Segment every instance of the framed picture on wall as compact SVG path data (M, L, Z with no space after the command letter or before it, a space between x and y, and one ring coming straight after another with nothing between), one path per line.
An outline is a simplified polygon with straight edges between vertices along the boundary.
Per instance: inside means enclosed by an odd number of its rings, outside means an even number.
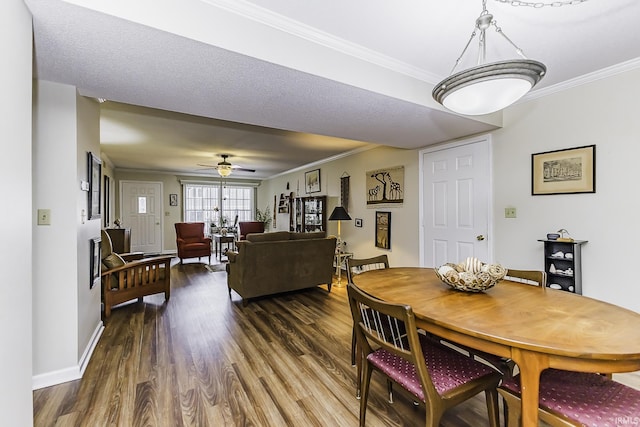
M103 188L104 197L103 210L104 208L103 216L103 220L104 228L108 228L110 224L110 209L111 205L110 196L110 180L109 176L105 175L104 178L104 190Z
M570 194L579 193L595 193L595 145L586 146L532 154L532 195Z
M375 220L376 218L375 229L375 246L381 248L386 249L390 249L390 240L391 212L386 212L376 211Z
M88 219L90 220L100 218L101 214L101 160L90 151L88 154L88 179L89 183L88 208Z
M101 271L101 238L94 238L90 240L90 290L97 283L100 281Z
M321 190L320 173L320 169L316 169L305 173L305 185L306 193L313 193L320 192Z
M173 193L168 196L170 196L169 198L170 206L178 206L178 194Z

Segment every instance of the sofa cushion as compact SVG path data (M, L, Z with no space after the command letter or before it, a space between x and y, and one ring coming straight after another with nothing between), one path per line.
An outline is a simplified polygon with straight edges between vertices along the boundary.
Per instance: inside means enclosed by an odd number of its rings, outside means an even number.
M325 236L325 232L321 231L317 231L319 232L309 232L305 233L299 232L291 232L290 235L290 240L298 240L311 239L324 238Z
M251 233L246 236L246 240L250 242L265 242L278 241L289 240L290 233L287 231L277 231L279 232L261 233Z
M125 262L123 258L119 255L115 253L112 253L105 257L102 261L108 269L111 269L125 265Z

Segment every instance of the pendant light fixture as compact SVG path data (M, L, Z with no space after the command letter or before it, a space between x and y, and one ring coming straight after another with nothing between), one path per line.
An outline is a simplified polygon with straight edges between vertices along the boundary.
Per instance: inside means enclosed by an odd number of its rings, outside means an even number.
M487 11L486 0L483 0L483 11L476 21L474 30L462 53L455 63L450 75L435 86L432 93L433 98L449 110L466 115L477 115L488 114L502 109L515 102L535 86L546 73L546 66L538 61L527 59L520 48L511 41L497 24L493 16ZM486 63L486 31L491 25L495 26L495 31L514 47L516 52L521 58L517 59ZM477 34L479 38L478 65L453 74L471 43Z

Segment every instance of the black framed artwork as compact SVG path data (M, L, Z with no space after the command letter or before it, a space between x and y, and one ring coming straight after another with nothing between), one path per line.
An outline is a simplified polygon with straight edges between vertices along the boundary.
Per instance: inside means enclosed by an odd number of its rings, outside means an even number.
M531 190L533 195L571 194L582 193L595 193L595 145L578 147L532 154L532 186Z
M90 151L88 154L88 179L89 183L88 204L88 220L96 219L101 217L101 160Z
M100 280L101 272L101 238L94 238L90 240L90 289Z
M386 249L390 249L391 216L391 212L386 212L376 211L375 234L375 246L381 248Z

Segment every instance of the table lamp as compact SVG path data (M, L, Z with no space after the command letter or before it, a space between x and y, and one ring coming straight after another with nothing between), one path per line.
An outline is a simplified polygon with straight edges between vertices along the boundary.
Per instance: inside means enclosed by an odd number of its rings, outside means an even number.
M342 252L341 229L341 220L351 220L351 218L346 211L343 206L336 206L328 219L330 221L338 221L338 237L337 241L338 251L338 258L337 262L338 266L338 281L336 286L340 287L342 286L341 279L341 270Z

